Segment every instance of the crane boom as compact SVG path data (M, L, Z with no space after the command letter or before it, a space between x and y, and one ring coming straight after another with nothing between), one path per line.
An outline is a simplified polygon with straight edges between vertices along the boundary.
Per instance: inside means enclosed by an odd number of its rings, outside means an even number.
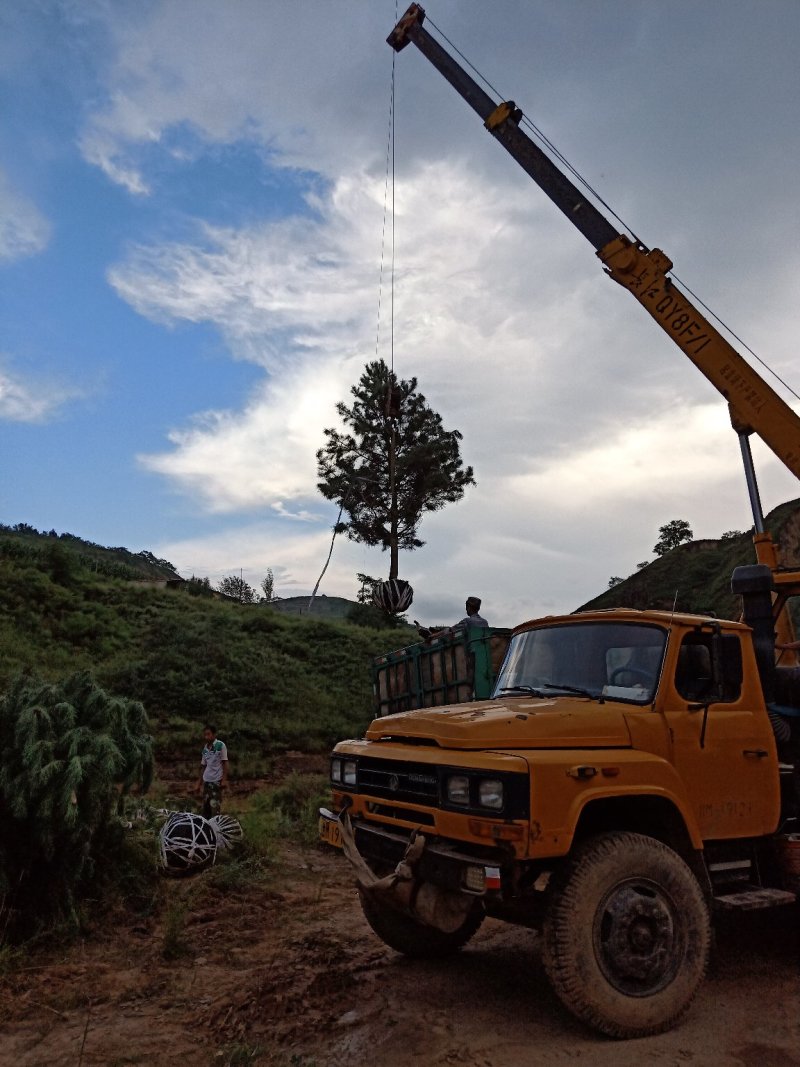
M593 246L608 275L629 291L729 403L733 425L742 439L755 432L796 477L800 478L800 418L677 287L669 274L673 263L660 249L650 249L620 232L581 192L519 125L523 114L512 101L496 103L424 28L425 11L416 2L410 6L386 40L397 52L412 42L484 121L484 125Z

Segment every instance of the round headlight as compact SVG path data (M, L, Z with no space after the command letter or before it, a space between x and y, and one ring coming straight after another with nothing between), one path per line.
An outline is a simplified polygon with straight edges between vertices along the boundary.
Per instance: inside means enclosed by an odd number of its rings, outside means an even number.
M465 775L452 775L447 778L447 798L449 803L465 806L469 806L469 778Z
M495 810L502 810L504 803L503 783L499 780L493 779L482 779L479 783L479 788L478 792L480 806Z
M343 775L342 779L344 784L352 786L356 786L357 782L357 761L348 759L343 762Z
M331 761L331 767L330 772L331 780L335 782L342 782L342 760L338 758L333 758Z

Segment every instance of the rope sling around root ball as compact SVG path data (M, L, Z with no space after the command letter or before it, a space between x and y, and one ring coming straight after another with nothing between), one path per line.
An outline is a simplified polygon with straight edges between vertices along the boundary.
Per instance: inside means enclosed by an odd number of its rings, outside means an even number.
M391 614L403 612L409 608L413 600L413 589L409 583L402 579L389 579L376 585L373 594L373 603L384 611Z
M236 819L227 815L214 816L210 821L199 815L188 812L171 812L159 833L160 867L166 873L177 875L199 872L215 864L218 852L233 848L243 837L242 827Z

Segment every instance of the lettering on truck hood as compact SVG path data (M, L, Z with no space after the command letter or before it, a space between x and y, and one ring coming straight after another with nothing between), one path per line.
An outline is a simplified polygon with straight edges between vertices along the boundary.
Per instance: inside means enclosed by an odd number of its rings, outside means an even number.
M631 747L631 739L626 723L624 706L582 699L560 697L546 700L506 699L499 701L484 701L404 712L374 720L365 734L368 741L376 741L387 738L399 740L407 738L426 739L445 748L465 749L510 748L600 748Z

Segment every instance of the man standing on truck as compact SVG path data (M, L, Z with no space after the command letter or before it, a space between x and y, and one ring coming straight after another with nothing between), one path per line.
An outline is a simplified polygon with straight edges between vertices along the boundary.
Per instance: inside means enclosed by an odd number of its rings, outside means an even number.
M488 622L478 613L482 603L480 598L471 596L467 598L465 606L466 616L450 628L430 628L424 627L414 620L418 633L426 640L453 634L458 630L473 627L488 627Z
M472 627L488 627L488 622L479 613L482 602L480 598L472 596L467 598L465 606L466 612L466 616L453 627L453 630Z
M227 782L228 768L228 758L226 744L217 738L217 731L215 725L207 724L204 729L204 745L201 756L201 774L198 784L198 791L202 797L202 816L207 819L220 814L223 790Z

